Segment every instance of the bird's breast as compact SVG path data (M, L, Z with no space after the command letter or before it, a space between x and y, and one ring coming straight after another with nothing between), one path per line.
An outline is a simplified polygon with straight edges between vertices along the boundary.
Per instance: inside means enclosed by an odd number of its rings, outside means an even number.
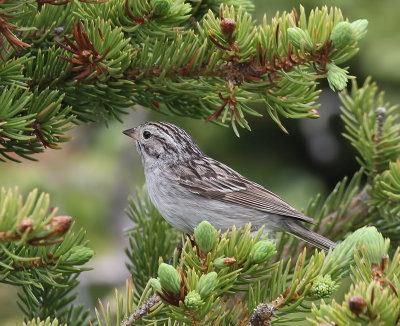
M200 195L193 193L180 185L174 180L168 177L160 171L156 170L151 173L146 173L146 183L149 196L154 205L166 220L177 229L183 232L191 234L196 226L204 220L209 221L215 228L223 230L223 231L235 225L239 227L243 226L250 221L256 228L266 223L266 229L275 230L279 229L278 220L277 216L238 205L204 197Z

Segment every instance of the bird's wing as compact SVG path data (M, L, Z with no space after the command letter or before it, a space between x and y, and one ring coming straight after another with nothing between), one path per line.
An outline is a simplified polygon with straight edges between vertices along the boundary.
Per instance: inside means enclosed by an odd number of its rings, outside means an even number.
M313 223L313 219L304 215L288 204L278 196L256 183L249 180L227 166L210 158L206 157L198 160L193 160L182 165L174 167L174 179L182 186L194 193L205 197L231 203L274 214L292 217L309 223Z

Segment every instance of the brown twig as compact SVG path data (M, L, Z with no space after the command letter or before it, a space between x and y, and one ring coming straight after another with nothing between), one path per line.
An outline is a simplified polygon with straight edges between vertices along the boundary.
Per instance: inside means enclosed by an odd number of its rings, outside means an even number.
M154 295L150 297L141 305L141 306L136 309L136 311L131 314L126 320L122 322L121 326L131 326L135 325L136 321L139 320L150 312L153 307L160 303L160 299L158 296Z
M140 17L138 17L134 16L130 10L129 5L129 0L125 0L125 10L128 16L132 21L135 25L139 25L137 24L143 25L146 21L147 18L150 18L150 21L158 17L156 15L152 15L153 9L150 4L150 0L147 1L150 6L150 9Z
M63 60L73 64L74 66L70 67L69 70L81 72L73 78L79 80L89 76L92 72L96 71L95 78L102 73L106 73L109 67L102 67L101 63L105 58L111 49L110 45L101 56L94 47L93 43L88 36L83 22L78 22L76 25L73 21L73 42L66 36L63 37L68 46L58 41L55 42L65 50L73 54L74 58L71 59L61 55L57 56ZM100 37L103 38L102 32L98 29Z
M37 258L32 260L26 261L20 261L13 264L13 268L16 269L23 269L43 267L50 266L54 266L58 263L59 257L53 257L53 253L48 251L47 255L47 259L43 258Z
M48 233L42 236L30 238L27 242L28 244L36 246L41 246L48 245L61 242L64 239L60 238L49 240L48 239L54 236L61 236L65 234L69 229L72 223L72 217L68 216L57 216L52 219L49 223L43 226L43 231L49 231ZM0 242L7 242L20 240L25 235L33 232L34 225L33 221L29 218L25 218L20 221L17 226L19 232L8 230L0 232ZM47 240L49 241L42 241Z
M13 18L13 16L8 15L4 14L0 14L0 45L2 49L5 53L10 54L10 52L6 46L4 42L2 37L5 36L4 37L15 51L19 52L20 49L24 49L26 47L30 47L30 45L20 40L16 37L15 37L11 31L12 30L16 30L22 28L18 26L13 26L9 24L8 23L6 19L9 18ZM6 60L5 59L2 53L1 48L0 51L0 58L4 61Z

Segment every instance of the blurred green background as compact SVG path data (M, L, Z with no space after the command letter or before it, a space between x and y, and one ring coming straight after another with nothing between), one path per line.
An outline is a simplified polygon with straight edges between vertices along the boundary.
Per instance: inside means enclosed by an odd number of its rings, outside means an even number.
M77 228L85 228L91 246L96 252L96 256L87 265L95 269L82 275L79 300L92 309L97 303L97 297L103 298L112 293L112 289L123 285L128 273L124 265L126 258L123 250L127 243L122 230L130 225L125 212L128 197L144 182L143 171L133 141L120 132L148 120L164 120L176 123L188 131L205 153L229 165L241 173L276 193L298 209L305 207L309 199L318 193L327 194L343 176L352 174L358 167L355 161L355 153L347 142L340 135L343 130L339 115L339 102L336 94L326 89L321 96L320 120L282 120L290 134L286 135L270 120L262 107L256 109L266 117L249 120L253 132L241 130L241 137L237 138L230 128L223 128L201 121L166 116L138 108L124 118L124 123L112 122L107 128L104 124L80 125L72 131L73 140L65 145L62 150L49 150L37 156L38 162L25 161L21 164L15 163L0 163L0 180L3 187L19 186L22 193L26 194L34 188L50 193L53 206L59 206L61 214L73 216ZM350 21L362 18L369 19L369 30L367 36L360 44L360 53L349 63L351 75L357 76L360 84L369 74L385 92L392 103L400 103L400 96L397 90L400 85L400 39L398 31L399 23L396 13L400 12L400 2L395 0L371 1L362 0L350 1L300 1L257 0L254 15L259 22L265 12L270 20L277 11L289 11L303 4L307 11L317 6L338 6ZM15 325L21 322L22 316L16 305L16 288L0 285L0 325Z

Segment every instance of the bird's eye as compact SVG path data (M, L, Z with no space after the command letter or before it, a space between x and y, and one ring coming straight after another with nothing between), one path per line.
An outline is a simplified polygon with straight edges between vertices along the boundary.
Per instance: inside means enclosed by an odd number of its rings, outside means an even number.
M143 133L144 140L145 139L149 139L151 135L152 134L148 131L146 129Z

